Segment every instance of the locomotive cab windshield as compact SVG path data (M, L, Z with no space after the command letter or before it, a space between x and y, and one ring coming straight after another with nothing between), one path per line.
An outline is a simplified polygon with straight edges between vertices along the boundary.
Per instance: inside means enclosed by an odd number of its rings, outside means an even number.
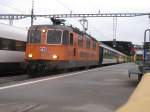
M47 44L61 44L61 39L62 41L61 37L62 39L62 31L60 30L48 30L47 37Z
M29 30L28 33L28 42L31 43L40 43L41 41L41 31L39 30Z
M63 43L67 43L67 38L66 40L67 36L65 36L69 33L67 32L66 34L66 31L64 31L56 29L49 29L48 28L47 33L45 29L43 30L44 29L40 30L29 30L28 33L28 43L41 43L42 39L46 39L46 44L61 44L63 40ZM42 38L42 33L45 33L46 34L46 38ZM63 34L63 38L62 40L62 36Z

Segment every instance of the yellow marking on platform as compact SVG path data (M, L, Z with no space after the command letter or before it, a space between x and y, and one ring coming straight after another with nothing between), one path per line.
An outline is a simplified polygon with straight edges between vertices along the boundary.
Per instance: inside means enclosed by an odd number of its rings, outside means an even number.
M144 75L141 81L131 96L126 104L119 108L116 112L150 112L150 73L148 73Z

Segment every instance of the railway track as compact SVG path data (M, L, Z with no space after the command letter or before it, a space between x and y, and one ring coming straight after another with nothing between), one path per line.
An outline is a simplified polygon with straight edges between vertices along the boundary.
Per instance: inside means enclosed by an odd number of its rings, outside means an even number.
M27 80L32 78L28 76L29 75L23 72L18 72L16 73L12 72L8 72L10 73L6 73L0 74L0 86L4 86L3 85L15 82ZM53 72L49 73L53 75L50 76L58 75L64 73L75 72L84 70L86 69L81 68L80 69L76 69L65 71L57 72ZM111 64L104 64L100 66L95 66L88 69L98 68L96 67L102 67L109 66L117 64L118 63L115 63Z

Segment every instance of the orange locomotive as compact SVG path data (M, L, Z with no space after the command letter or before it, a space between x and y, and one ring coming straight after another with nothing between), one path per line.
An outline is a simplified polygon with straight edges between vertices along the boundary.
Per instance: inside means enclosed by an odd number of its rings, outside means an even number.
M26 61L28 64L28 68L29 74L46 72L51 70L60 69L66 69L80 67L87 67L100 64L99 63L99 45L97 40L93 38L89 35L85 33L84 33L78 29L71 26L59 25L34 25L29 28L28 35L28 42L26 48Z

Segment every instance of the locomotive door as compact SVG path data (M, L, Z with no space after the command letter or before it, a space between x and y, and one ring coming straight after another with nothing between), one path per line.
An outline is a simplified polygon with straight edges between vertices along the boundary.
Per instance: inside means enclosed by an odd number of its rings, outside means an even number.
M76 56L76 48L74 47L73 51L73 55Z
M73 33L70 33L70 43L73 47L73 56L76 56L76 50L77 46L75 41Z

